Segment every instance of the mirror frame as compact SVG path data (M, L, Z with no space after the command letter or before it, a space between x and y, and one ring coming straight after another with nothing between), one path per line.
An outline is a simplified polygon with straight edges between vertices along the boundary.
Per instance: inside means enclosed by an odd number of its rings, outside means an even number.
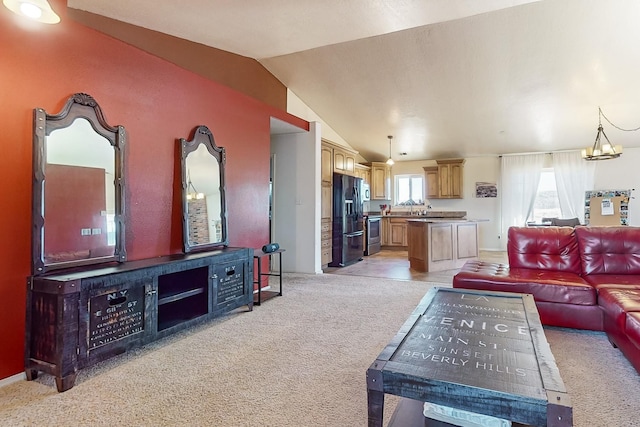
M34 108L33 151L32 234L32 275L39 275L51 270L86 265L98 264L113 261L124 262L127 258L125 247L125 204L124 200L125 188L124 157L126 134L123 126L112 126L107 123L100 107L94 98L84 93L76 93L69 98L59 114L50 115L42 108ZM78 118L82 118L88 121L95 132L106 139L114 149L115 170L114 175L115 197L115 246L113 255L53 263L45 263L43 251L45 230L44 225L45 219L43 213L44 206L46 151L46 137L56 130L68 127Z
M226 153L224 148L216 146L213 135L207 126L200 125L193 129L191 140L180 138L181 164L181 171L183 227L183 248L185 253L209 250L228 246L228 216L226 200L225 168L226 160ZM222 240L218 242L205 243L201 244L193 245L189 243L188 199L187 201L188 187L188 180L186 164L186 159L189 154L197 150L200 144L204 145L210 155L216 159L219 166L219 170Z

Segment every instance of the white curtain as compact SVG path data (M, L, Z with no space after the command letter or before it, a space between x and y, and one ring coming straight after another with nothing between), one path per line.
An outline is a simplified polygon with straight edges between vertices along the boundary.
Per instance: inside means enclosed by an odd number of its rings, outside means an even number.
M545 154L503 156L501 163L501 185L502 189L501 206L501 216L502 220L501 229L501 238L503 249L506 248L507 238L507 231L510 226L524 226L532 211L542 170L544 166Z
M584 225L585 192L593 189L595 167L595 163L582 159L580 151L572 152L560 152L552 154L553 160L553 166L561 212L563 218L578 218Z

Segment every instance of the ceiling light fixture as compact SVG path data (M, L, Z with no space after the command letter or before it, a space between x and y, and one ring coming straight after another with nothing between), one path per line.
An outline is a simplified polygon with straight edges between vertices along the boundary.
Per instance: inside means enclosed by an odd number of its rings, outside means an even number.
M192 182L190 177L190 173L188 173L188 175L187 196L186 197L188 201L191 200L201 200L205 198L205 194L198 192Z
M604 117L610 124L618 129L625 131L632 131L639 130L640 128L632 129L622 129L614 125L608 119L602 112L601 108L599 106L599 124L596 137L593 145L582 150L582 158L586 160L604 160L618 158L622 153L622 145L615 145L611 144L603 129L601 122L601 118ZM601 137L605 138L606 142L602 141Z
M52 24L60 23L60 18L52 9L47 0L3 0L3 4L11 11L19 15L41 23Z
M391 142L393 137L392 135L388 135L389 143L389 157L387 161L386 162L387 165L391 166L395 163L394 162L391 156Z

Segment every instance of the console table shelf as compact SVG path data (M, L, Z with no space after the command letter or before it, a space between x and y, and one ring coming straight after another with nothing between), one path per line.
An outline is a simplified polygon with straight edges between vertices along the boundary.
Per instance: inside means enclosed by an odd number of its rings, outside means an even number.
M265 252L258 249L254 250L254 254L253 256L257 263L256 278L253 283L257 285L257 290L254 297L254 304L259 306L263 302L277 296L282 296L282 253L286 250L284 249L280 248L272 252ZM261 263L262 257L270 257L275 254L278 254L279 268L278 273L268 272L270 273L262 273ZM274 276L279 278L279 290L275 291L267 290L262 290L262 277Z
M74 386L77 371L113 356L156 340L203 321L211 319L246 305L251 312L253 305L253 250L248 248L226 248L215 251L175 255L135 261L57 271L40 276L33 276L28 279L25 360L25 371L28 380L32 380L41 372L55 376L58 391L65 391Z
M158 306L170 303L177 301L197 295L205 293L205 288L197 288L191 290L173 294L168 296L164 297L158 299Z

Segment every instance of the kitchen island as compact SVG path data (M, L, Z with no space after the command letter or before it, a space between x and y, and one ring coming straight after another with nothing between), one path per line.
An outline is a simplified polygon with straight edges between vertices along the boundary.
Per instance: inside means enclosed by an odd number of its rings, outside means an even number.
M478 258L479 253L478 244L478 226L479 220L474 220L447 218L408 218L407 223L407 233L408 255L411 268L422 272L442 271L462 267L466 261Z

